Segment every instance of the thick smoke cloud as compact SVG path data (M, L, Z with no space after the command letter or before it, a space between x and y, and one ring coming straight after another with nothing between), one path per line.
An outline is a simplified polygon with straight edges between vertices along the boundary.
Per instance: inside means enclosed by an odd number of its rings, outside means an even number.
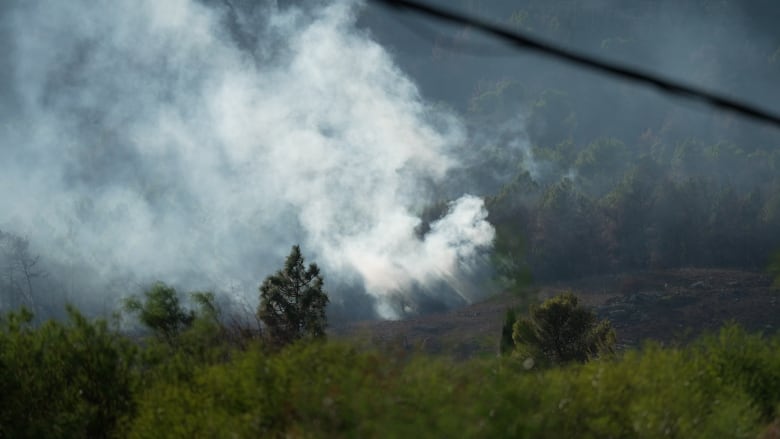
M419 213L431 199L431 188L460 163L454 149L466 137L456 116L428 106L385 50L354 26L356 3L341 1L306 10L272 4L255 6L251 13L220 4L208 5L189 0L149 1L51 2L34 1L4 7L1 30L7 38L3 46L11 71L0 94L0 114L7 115L0 129L0 197L0 229L25 236L46 259L95 278L94 287L118 282L124 286L158 279L188 288L232 289L254 298L258 281L279 267L291 244L300 242L308 259L318 261L331 283L365 290L383 316L392 317L395 312L385 299L400 293L447 285L448 294L467 300L474 298L461 279L494 238L482 200L466 194L449 205L449 213L432 224L426 236L418 237ZM348 296L332 290L333 301L349 309Z

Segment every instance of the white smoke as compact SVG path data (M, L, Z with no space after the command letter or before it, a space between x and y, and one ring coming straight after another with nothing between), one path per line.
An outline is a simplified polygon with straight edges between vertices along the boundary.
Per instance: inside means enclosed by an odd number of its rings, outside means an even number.
M341 0L312 11L268 5L241 19L256 30L240 48L225 19L231 11L190 0L69 1L65 2L30 1L6 11L3 23L12 37L13 96L1 96L0 110L14 109L15 115L0 126L0 145L4 159L0 163L0 229L28 236L47 259L85 266L104 280L125 276L140 280L161 280L193 288L240 284L253 295L260 279L279 268L291 245L300 242L308 259L317 261L330 278L359 282L377 301L410 286L449 282L468 269L478 251L492 244L493 234L481 199L467 195L451 204L448 215L434 223L422 239L414 233L421 222L417 210L429 200L425 182L441 180L458 162L451 149L465 140L457 118L423 103L414 84L396 67L387 52L354 26L356 3Z

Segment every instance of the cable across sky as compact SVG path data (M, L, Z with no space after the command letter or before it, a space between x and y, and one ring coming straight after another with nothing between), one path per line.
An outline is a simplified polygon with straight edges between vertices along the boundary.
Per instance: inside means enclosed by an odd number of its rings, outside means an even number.
M631 67L604 60L545 42L541 40L478 18L409 0L371 0L395 8L419 13L442 20L472 27L519 48L532 50L586 68L643 84L653 86L666 93L700 101L712 106L727 110L780 127L780 116L753 104L698 88Z

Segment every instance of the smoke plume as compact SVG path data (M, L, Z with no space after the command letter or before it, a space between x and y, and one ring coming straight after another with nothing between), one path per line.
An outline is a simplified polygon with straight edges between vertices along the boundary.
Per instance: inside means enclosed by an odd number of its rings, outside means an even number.
M308 260L319 262L332 285L353 285L373 297L374 307L390 318L395 313L384 298L411 289L448 283L450 293L468 300L474 296L457 281L494 238L482 200L467 194L456 200L423 238L415 234L420 212L431 200L430 188L460 163L452 149L465 141L458 117L429 106L383 48L354 26L357 4L346 0L307 8L258 3L251 7L200 3L193 0L75 1L61 2L33 1L2 6L2 48L10 71L0 92L0 143L3 159L0 163L0 229L29 237L37 252L51 262L87 273L103 286L124 278L131 284L158 279L188 288L231 288L253 297L262 278L279 268L291 245L300 242ZM332 286L332 301L350 307Z

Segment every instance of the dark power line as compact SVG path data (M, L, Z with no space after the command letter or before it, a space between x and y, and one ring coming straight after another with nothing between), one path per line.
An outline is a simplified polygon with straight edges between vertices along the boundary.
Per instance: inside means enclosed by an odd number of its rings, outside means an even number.
M713 106L733 111L780 127L780 116L751 104L690 86L627 66L605 61L567 49L553 45L515 31L506 29L478 18L424 4L406 0L372 0L392 7L414 11L443 20L473 27L515 46L536 51L571 63L615 76L654 86L668 93L702 101Z

